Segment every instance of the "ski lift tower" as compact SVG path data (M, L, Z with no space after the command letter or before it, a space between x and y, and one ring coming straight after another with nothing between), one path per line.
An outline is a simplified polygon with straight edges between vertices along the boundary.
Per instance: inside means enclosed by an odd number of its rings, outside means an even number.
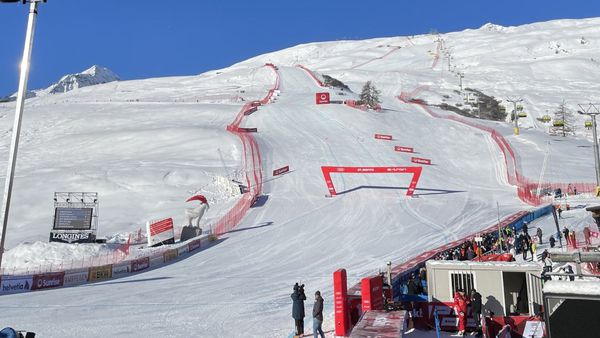
M0 269L2 265L2 259L6 234L14 174L16 164L18 145L22 120L22 116L29 73L31 55L38 6L40 2L46 2L46 0L0 0L0 3L11 3L22 2L23 4L30 3L27 28L23 55L21 64L19 86L16 103L16 110L12 135L10 153L4 191L2 209L2 216L3 220L2 229L2 233L0 237Z
M596 105L597 104L589 103L588 108L584 109L580 103L579 106L582 110L577 113L590 116L592 121L592 129L594 142L593 143L593 148L595 164L596 188L595 194L597 197L600 190L600 165L598 149L598 139L596 125L597 127L596 120L596 116L600 114L600 111ZM595 112L590 109L594 108Z
M521 99L523 98L507 98L507 101L513 103L513 109L514 125L514 133L515 135L519 135L519 128L518 121L519 117L517 109L517 103L524 101Z

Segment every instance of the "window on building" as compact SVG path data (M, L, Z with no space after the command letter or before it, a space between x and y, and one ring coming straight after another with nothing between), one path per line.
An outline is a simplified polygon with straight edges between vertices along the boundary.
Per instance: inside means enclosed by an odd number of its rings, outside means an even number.
M466 295L470 295L471 291L475 288L475 284L473 274L469 272L451 272L450 275L452 296L460 289L464 290Z

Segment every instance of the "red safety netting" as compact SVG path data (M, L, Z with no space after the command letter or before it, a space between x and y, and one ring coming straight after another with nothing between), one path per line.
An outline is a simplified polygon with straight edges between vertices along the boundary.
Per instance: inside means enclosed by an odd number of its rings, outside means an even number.
M470 126L489 133L502 153L505 161L507 180L509 184L516 186L518 196L522 201L535 206L539 205L545 202L545 196L540 192L545 191L551 191L559 188L564 192L576 191L579 193L590 193L594 192L596 187L594 183L572 182L574 183L538 182L524 177L521 173L518 157L506 139L501 134L491 127L485 126L455 115L443 115L436 113L422 100L414 98L415 94L419 93L428 88L425 86L421 86L409 93L403 92L398 96L399 100L406 103L416 104L431 116L437 118L450 120Z

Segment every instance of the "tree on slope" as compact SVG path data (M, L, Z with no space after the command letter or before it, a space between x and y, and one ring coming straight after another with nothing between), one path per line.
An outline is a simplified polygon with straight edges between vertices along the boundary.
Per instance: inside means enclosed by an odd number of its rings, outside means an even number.
M375 109L380 102L380 91L376 89L376 87L370 82L372 81L367 81L363 87L360 96L360 102L366 105L371 109Z
M553 129L554 133L562 135L564 137L568 135L574 135L575 131L575 121L574 114L570 110L566 108L564 100L558 107L554 113L553 124Z

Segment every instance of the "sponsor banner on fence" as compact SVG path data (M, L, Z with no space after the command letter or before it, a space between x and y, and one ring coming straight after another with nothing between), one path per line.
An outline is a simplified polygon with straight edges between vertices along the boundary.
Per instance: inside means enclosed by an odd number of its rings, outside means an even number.
M155 256L153 256L149 258L150 262L150 267L161 265L164 263L164 255L162 254L158 254Z
M131 270L131 266L129 262L125 263L122 263L114 265L113 264L112 271L112 276L113 278L120 277L120 276L128 274Z
M399 152L414 153L414 148L410 147L396 146L394 148L395 151Z
M0 294L8 294L12 293L27 292L32 290L33 277L29 276L11 277L4 276L0 281Z
M178 248L177 247L178 256L180 256L189 251L188 246L182 246Z
M172 218L164 219L152 222L147 222L148 246L154 246L163 243L174 243L174 231L173 222Z
M64 280L65 274L63 271L58 273L50 273L35 275L33 277L32 290L36 290L60 287L64 285Z
M89 268L89 272L88 281L93 281L98 280L107 279L111 278L112 274L112 264L101 266L95 267L91 267Z
M257 132L257 128L245 128L239 127L236 129L240 132Z
M393 139L392 135L382 134L375 134L374 137L376 139L387 140L391 140Z
M144 257L131 261L131 271L134 272L140 271L146 269L150 267L150 258L148 257Z
M244 110L244 115L248 116L257 111L257 107L253 107L249 109L245 111Z
M188 251L191 252L201 247L201 239L197 239L197 240L192 241L188 243Z
M322 93L316 93L316 104L329 104L330 102L330 95L328 92L324 92Z
M83 270L70 271L66 272L63 281L63 285L66 286L75 285L84 283L88 281L89 273L88 269L81 269Z
M286 166L281 168L273 170L273 176L276 176L289 172L289 166Z
M164 262L167 262L172 260L178 257L178 250L176 249L170 249L166 251L165 251L163 255L164 259Z
M413 163L422 164L431 165L431 161L432 160L423 158L415 157L411 157L411 162Z

